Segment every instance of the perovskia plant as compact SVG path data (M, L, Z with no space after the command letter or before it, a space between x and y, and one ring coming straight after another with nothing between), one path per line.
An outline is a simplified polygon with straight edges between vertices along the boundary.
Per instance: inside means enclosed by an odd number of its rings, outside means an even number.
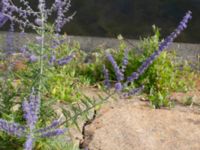
M44 67L46 59L44 58L46 52L45 49L45 33L48 28L46 28L47 21L49 16L51 16L53 12L57 12L57 18L55 19L54 26L55 35L59 37L59 33L61 32L61 28L68 22L72 19L75 13L68 17L65 17L65 15L68 11L71 4L71 0L55 0L50 9L46 8L46 0L38 0L38 11L34 11L29 4L29 2L25 0L19 0L24 7L19 7L14 4L11 0L2 0L2 9L0 15L0 26L3 26L7 21L11 22L12 31L14 30L13 25L14 23L18 24L22 32L25 32L25 28L32 28L40 35L35 38L39 41L40 48L39 46L39 53L35 54L28 52L24 51L24 54L28 55L30 62L35 62L36 60L39 65L39 70L37 80L38 84L34 87L32 87L32 91L29 97L29 101L25 99L23 102L22 106L24 114L24 117L26 121L26 126L15 123L7 122L6 120L0 119L0 130L4 131L9 134L16 136L20 138L26 138L26 141L24 145L24 150L29 150L33 149L35 141L39 138L42 138L56 136L64 133L66 129L60 129L59 126L60 123L58 119L54 121L48 126L46 128L36 129L36 124L39 117L40 103L42 96L43 87ZM50 62L60 65L64 65L68 63L73 59L73 55L72 55L56 60L51 58ZM34 22L30 22L32 18L34 18ZM49 61L47 58L47 64Z
M161 52L167 48L182 31L187 28L188 21L192 18L191 14L193 13L190 11L188 11L181 21L176 29L167 37L160 43L158 49L149 57L145 60L139 68L124 80L124 72L126 67L128 63L127 57L127 53L125 50L122 67L120 71L120 69L112 55L109 53L107 54L107 58L112 65L114 69L115 74L117 79L117 83L115 85L115 90L118 92L122 92L124 88L126 88L130 82L134 82L133 81L138 79L153 62L161 53ZM143 84L141 87L134 89L133 89L126 93L122 93L122 96L127 97L128 97L131 95L133 95L144 88ZM107 84L104 86L108 87L109 83L108 71L105 66L104 66L103 70L105 79L104 83Z

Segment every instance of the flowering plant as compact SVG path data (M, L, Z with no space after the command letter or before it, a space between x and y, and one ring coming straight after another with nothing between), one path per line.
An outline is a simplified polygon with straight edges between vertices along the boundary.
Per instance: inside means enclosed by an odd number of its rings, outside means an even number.
M22 34L25 34L25 28L31 28L37 32L36 39L37 43L35 47L38 48L34 51L27 48L27 45L23 45L20 51L24 57L28 58L28 61L37 65L32 66L32 72L34 79L33 83L30 78L29 80L31 81L28 86L27 91L31 92L29 97L29 101L25 99L22 103L22 107L24 115L24 119L26 120L26 126L15 123L9 122L3 119L0 119L0 130L4 131L9 134L22 138L26 137L26 141L24 145L24 150L29 150L33 149L35 142L37 138L42 138L56 136L64 133L67 130L58 128L60 125L59 119L54 121L48 126L43 128L37 129L36 124L38 121L39 116L41 99L43 98L44 86L45 75L45 71L52 67L57 65L62 66L67 64L74 58L74 53L71 54L58 59L55 54L56 52L55 50L59 45L61 41L59 40L62 27L68 22L72 19L75 14L74 12L70 17L65 17L65 15L68 11L71 5L71 0L55 0L55 1L50 8L47 8L45 0L38 0L38 10L33 10L30 5L28 1L24 0L19 0L23 7L19 7L14 4L11 0L2 0L2 9L0 15L0 27L4 25L8 21L10 21L10 32L14 32L14 23L18 24ZM54 38L52 42L53 44L50 52L46 48L45 35L50 32L54 33ZM53 25L53 30L47 24L49 16L51 16L54 11L57 15ZM30 94L23 93L25 94L21 94L25 96ZM34 22L30 21L34 18Z
M151 54L141 65L138 69L125 79L124 74L126 68L128 64L128 53L126 49L124 52L124 57L122 61L122 65L121 68L119 67L117 63L113 57L110 53L107 53L107 57L108 61L112 64L117 79L117 83L115 85L115 90L118 92L122 92L129 84L130 83L138 79L153 62L161 53L165 49L170 45L173 41L187 26L188 21L192 18L191 13L193 12L189 11L188 11L181 21L176 29L166 38L160 43L158 49ZM108 69L107 69L104 64L103 69L105 81L104 82L106 87L108 88L110 87L109 78L109 73ZM133 89L126 93L122 93L123 98L124 97L128 97L140 91L144 88L143 84L141 87L134 89Z

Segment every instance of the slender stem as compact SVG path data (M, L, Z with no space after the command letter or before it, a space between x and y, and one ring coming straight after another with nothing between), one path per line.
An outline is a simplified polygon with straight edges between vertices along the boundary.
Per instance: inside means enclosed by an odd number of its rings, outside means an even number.
M84 110L83 110L80 112L76 114L75 114L67 119L68 120L65 120L58 125L58 127L64 125L64 124L69 122L69 121L77 119L77 118L83 114L88 112L92 109L95 109L95 107L104 103L108 101L109 98L115 94L117 93L114 91L113 92L109 94L104 98L100 100L100 101L89 107Z
M41 38L42 36L41 41L40 56L40 70L39 83L39 87L38 91L39 93L38 94L41 99L42 82L43 70L43 61L44 47L44 33L45 35L44 31L45 33L44 25L45 21L44 23L45 20L44 11L43 9L39 10L41 11L41 19L42 23L41 28Z

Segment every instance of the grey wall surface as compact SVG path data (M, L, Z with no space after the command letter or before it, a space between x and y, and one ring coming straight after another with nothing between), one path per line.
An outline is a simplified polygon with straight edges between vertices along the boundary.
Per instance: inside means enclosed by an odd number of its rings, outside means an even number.
M84 36L67 36L66 41L67 43L72 44L74 41L79 42L81 49L85 51L90 52L100 48L104 49L104 50L108 48L118 48L119 44L119 40L112 38L91 37ZM195 66L196 64L200 64L200 44L179 43L178 43L174 43L167 49L171 50L175 50L177 54L177 61L181 61L188 60ZM15 50L19 50L20 47L28 42L35 41L35 34L27 34L22 38L19 33L14 33L14 48ZM5 50L7 46L6 39L7 32L0 32L0 48L1 50ZM137 47L139 43L139 41L137 40L129 39L125 40L125 41L129 49L130 48ZM199 68L200 70L200 65Z

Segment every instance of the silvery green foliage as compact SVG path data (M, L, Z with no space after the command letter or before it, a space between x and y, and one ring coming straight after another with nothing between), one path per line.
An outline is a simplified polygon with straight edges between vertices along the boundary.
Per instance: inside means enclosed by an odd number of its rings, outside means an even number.
M117 64L111 54L107 54L107 57L108 59L111 63L113 67L117 78L117 82L115 85L115 90L119 92L123 90L129 83L134 81L134 80L138 79L140 75L142 75L145 71L153 62L160 54L163 50L167 48L182 31L187 28L187 25L189 21L193 17L191 16L192 12L190 11L188 11L181 21L178 26L169 36L164 39L164 41L159 44L159 48L148 58L144 61L140 67L128 77L124 83L124 84L122 83L124 78L124 72L126 67L125 67L128 63L127 54L126 50L124 56L122 63L123 61L123 65L121 71L119 68ZM145 87L141 86L141 87L131 90L127 93L122 94L122 96L127 97L131 95L133 95ZM108 77L104 75L105 77L105 83L109 83ZM106 69L105 67L104 71Z
M49 30L45 28L45 24L47 23L49 18L53 13L57 14L55 19L54 22L54 30L56 34L55 34L58 38L61 31L61 30L64 25L71 20L72 20L75 13L67 17L66 16L71 6L71 0L55 0L55 1L50 8L46 8L46 1L44 0L38 0L38 6L37 10L33 10L27 0L20 0L22 6L19 7L14 4L14 1L10 0L2 0L2 9L0 15L0 27L2 27L9 19L11 22L12 27L13 27L14 24L18 24L23 34L26 28L31 28L37 31L37 33L41 33L40 35L36 37L36 39L40 44L44 46L44 33L42 37L42 33L45 29L46 31ZM28 58L30 62L34 62L42 60L41 59L41 57L31 52L25 51L24 50L25 45L20 49L22 50L24 55ZM49 60L50 64L61 65L68 64L62 62L67 59L64 57L60 59L56 61L52 61L52 58L49 58ZM11 48L12 40L10 34L9 34L7 42L8 43L8 47ZM13 32L14 30L15 29L11 28ZM54 52L53 48L52 47L52 52ZM34 19L33 23L32 21L33 17ZM41 50L41 54L43 53ZM65 61L68 62L70 61Z
M24 7L20 7L16 6L12 0L2 0L2 9L0 15L0 28L6 21L10 20L19 24L21 29L24 30L25 28L30 27L34 29L41 29L42 24L47 22L49 17L50 16L51 16L53 12L57 12L57 17L54 22L55 30L58 34L59 33L64 25L72 19L75 14L75 13L68 17L65 16L71 6L71 0L55 0L55 1L50 8L46 8L46 1L44 0L38 0L38 10L33 10L27 0L20 0L22 6ZM35 22L31 22L30 18L35 18Z
M24 117L26 121L26 126L18 124L19 123L12 123L2 119L0 119L0 130L5 132L10 135L19 137L20 138L26 138L26 141L24 145L24 150L32 150L33 146L34 148L34 143L37 137L38 138L46 138L56 136L63 134L67 130L65 129L61 129L59 128L60 122L59 120L55 120L48 126L44 128L36 129L36 124L38 120L39 116L40 106L40 98L38 94L33 89L29 97L29 100L24 100L22 107L23 108L24 116Z

